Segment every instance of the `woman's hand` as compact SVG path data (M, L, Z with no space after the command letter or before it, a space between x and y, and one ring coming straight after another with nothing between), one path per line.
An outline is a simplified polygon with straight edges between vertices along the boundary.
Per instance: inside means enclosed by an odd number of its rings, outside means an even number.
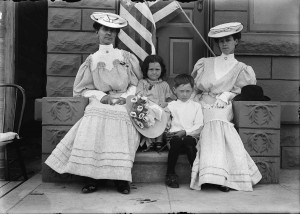
M217 99L214 104L213 107L216 108L223 108L227 105L226 102L223 101L219 99Z
M119 97L118 99L114 104L122 105L126 104L126 99L122 97Z
M114 105L113 100L113 98L108 95L106 95L99 101L103 104L105 104Z

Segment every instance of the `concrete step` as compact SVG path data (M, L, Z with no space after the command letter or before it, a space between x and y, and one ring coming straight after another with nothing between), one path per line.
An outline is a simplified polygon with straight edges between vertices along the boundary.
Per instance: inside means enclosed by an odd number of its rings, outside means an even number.
M167 168L167 162L168 152L166 151L159 153L153 151L148 152L137 152L136 155L134 165L132 171L133 182L140 183L147 183L164 182ZM82 182L83 178L79 176L68 174L59 174L54 171L45 164L44 162L49 155L50 154L43 154L42 159L42 178L43 182L68 182L77 181ZM189 183L190 179L191 169L185 154L180 155L175 169L180 183Z

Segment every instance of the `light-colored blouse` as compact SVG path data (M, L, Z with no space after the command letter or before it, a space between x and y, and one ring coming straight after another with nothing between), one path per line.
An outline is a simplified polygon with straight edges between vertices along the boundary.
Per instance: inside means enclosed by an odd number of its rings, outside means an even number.
M153 81L147 78L148 79L141 79L138 84L136 92L137 94L139 93L141 93L145 96L149 98L148 99L155 103L159 105L166 102L167 98L176 99L175 95L172 92L167 82L160 79L156 81Z
M199 59L195 65L191 75L195 78L195 89L201 92L201 91L209 94L210 95L227 103L232 100L235 96L241 92L241 88L246 85L252 84L256 84L256 79L255 74L251 66L247 66L247 65L239 61L235 62L233 61L233 66L228 65L229 69L222 71L226 74L220 75L221 69L224 64L220 66L216 66L216 61L217 62L222 62L222 60L226 61L225 59L221 59L218 57L212 57L208 58L203 58ZM216 75L216 67L218 70Z
M74 83L73 96L83 96L88 98L93 97L100 101L104 96L108 94L114 97L123 97L125 98L130 95L134 95L136 91L136 87L138 83L138 80L142 78L142 72L141 72L138 60L134 55L126 51L114 48L113 49L113 45L100 45L98 51L91 55L87 57L85 61L80 67L75 79Z

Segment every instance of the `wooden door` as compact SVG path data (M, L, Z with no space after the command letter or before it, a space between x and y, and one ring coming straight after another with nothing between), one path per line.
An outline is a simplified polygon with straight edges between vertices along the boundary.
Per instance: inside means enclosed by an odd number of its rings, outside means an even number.
M195 31L192 26L184 15L185 14L180 14L168 23L158 29L157 30L157 54L163 57L164 61L166 65L167 73L166 78L170 85L174 85L172 79L177 75L183 73L190 74L192 70L194 65L198 59L205 56L207 50L199 35ZM205 24L208 20L207 15L208 14L205 8L207 7L207 2L200 0L196 1L187 3L180 3L180 4L187 15L204 38L206 38Z

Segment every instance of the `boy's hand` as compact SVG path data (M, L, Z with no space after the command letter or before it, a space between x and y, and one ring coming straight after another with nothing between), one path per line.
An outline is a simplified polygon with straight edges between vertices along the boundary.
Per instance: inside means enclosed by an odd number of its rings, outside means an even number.
M166 137L167 141L169 141L173 138L175 137L178 138L176 137L180 138L184 138L182 137L186 136L186 131L184 130L180 130L182 131L174 132L170 132L166 133Z
M185 130L181 130L175 133L176 138L177 137L182 138L185 136L186 136L186 131Z

